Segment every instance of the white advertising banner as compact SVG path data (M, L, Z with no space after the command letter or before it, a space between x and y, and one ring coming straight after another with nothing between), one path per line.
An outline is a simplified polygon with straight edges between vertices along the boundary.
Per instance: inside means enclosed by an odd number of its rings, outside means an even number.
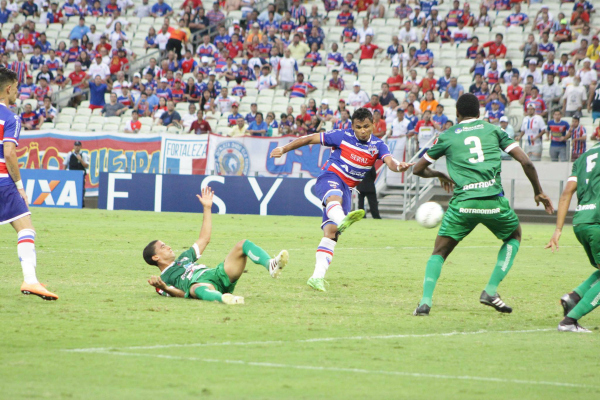
M206 158L208 150L208 135L163 135L161 145L160 171L164 174L205 174Z

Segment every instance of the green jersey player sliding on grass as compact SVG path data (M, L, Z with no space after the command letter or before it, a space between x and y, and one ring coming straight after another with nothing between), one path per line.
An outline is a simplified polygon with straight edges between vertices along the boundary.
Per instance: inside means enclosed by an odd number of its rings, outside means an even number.
M161 272L160 276L151 278L148 282L157 289L159 293L167 296L192 298L210 301L216 301L231 305L244 303L244 298L232 294L239 278L245 269L247 258L256 264L264 266L273 278L277 278L288 262L289 256L287 250L282 250L276 258L271 258L266 251L248 240L243 240L237 243L227 256L224 261L215 268L208 268L204 265L196 263L210 242L211 230L211 209L213 202L213 192L209 186L202 190L201 195L196 195L203 207L203 222L198 240L187 250L177 257L171 248L160 240L154 240L147 245L143 252L143 258L148 264L157 266Z
M584 248L592 266L597 269L594 273L571 292L560 298L564 311L564 318L558 325L558 331L579 332L592 332L578 324L579 319L589 313L600 304L600 273L598 269L600 265L600 164L600 143L596 145L579 157L572 167L572 173L561 196L558 208L556 229L546 248L559 249L559 241L572 197L575 192L577 193L578 205L573 220L573 227L575 235Z
M435 242L433 253L426 266L423 296L413 315L420 316L429 315L433 292L444 262L459 242L465 237L480 223L484 225L504 242L499 252L496 265L489 281L480 297L480 302L504 313L509 313L513 310L503 302L497 292L498 285L509 272L519 248L521 237L521 230L518 218L504 196L501 181L501 149L519 162L533 187L536 204L542 203L548 213L554 212L551 200L543 193L535 167L527 156L511 138L499 127L479 120L479 102L473 94L464 94L457 100L456 107L458 124L441 134L438 140L417 163L414 167L414 174L427 178L439 178L444 188L449 191L454 185L454 195L445 214ZM444 155L450 176L432 169L428 166Z

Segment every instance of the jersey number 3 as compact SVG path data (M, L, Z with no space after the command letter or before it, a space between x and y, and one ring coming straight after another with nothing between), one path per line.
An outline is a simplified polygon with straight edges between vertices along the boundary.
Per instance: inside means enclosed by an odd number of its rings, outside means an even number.
M483 162L485 158L484 159L484 154L482 149L482 145L479 137L472 136L468 137L464 140L465 145L469 146L470 144L474 145L470 149L470 153L477 155L477 158L473 157L467 160L472 163L476 163Z

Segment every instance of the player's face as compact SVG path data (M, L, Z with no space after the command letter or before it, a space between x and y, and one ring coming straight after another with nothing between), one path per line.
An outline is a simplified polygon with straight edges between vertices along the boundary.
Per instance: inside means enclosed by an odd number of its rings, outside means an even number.
M158 241L155 245L155 251L156 251L155 255L159 257L159 260L164 260L162 261L170 262L174 260L175 258L175 254L170 246L166 245L163 241Z
M18 95L18 85L16 81L9 86L8 91L8 101L10 105L12 105L16 104L16 100Z
M352 123L352 127L355 133L356 137L360 140L365 141L369 139L372 134L373 130L373 123L369 119L361 120L354 120Z

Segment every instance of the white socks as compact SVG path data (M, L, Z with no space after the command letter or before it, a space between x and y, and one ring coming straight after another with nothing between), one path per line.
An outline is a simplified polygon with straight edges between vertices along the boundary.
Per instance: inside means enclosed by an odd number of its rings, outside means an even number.
M30 284L38 283L36 275L36 266L35 237L35 231L31 229L24 229L18 232L18 242L17 246L18 256L21 264L25 283Z
M317 250L316 255L316 263L314 272L311 278L324 278L328 268L332 260L334 250L336 243L333 239L325 238L322 238Z
M334 223L339 226L344 219L345 218L345 214L341 205L339 201L332 201L327 204L326 209L326 214L328 218Z

